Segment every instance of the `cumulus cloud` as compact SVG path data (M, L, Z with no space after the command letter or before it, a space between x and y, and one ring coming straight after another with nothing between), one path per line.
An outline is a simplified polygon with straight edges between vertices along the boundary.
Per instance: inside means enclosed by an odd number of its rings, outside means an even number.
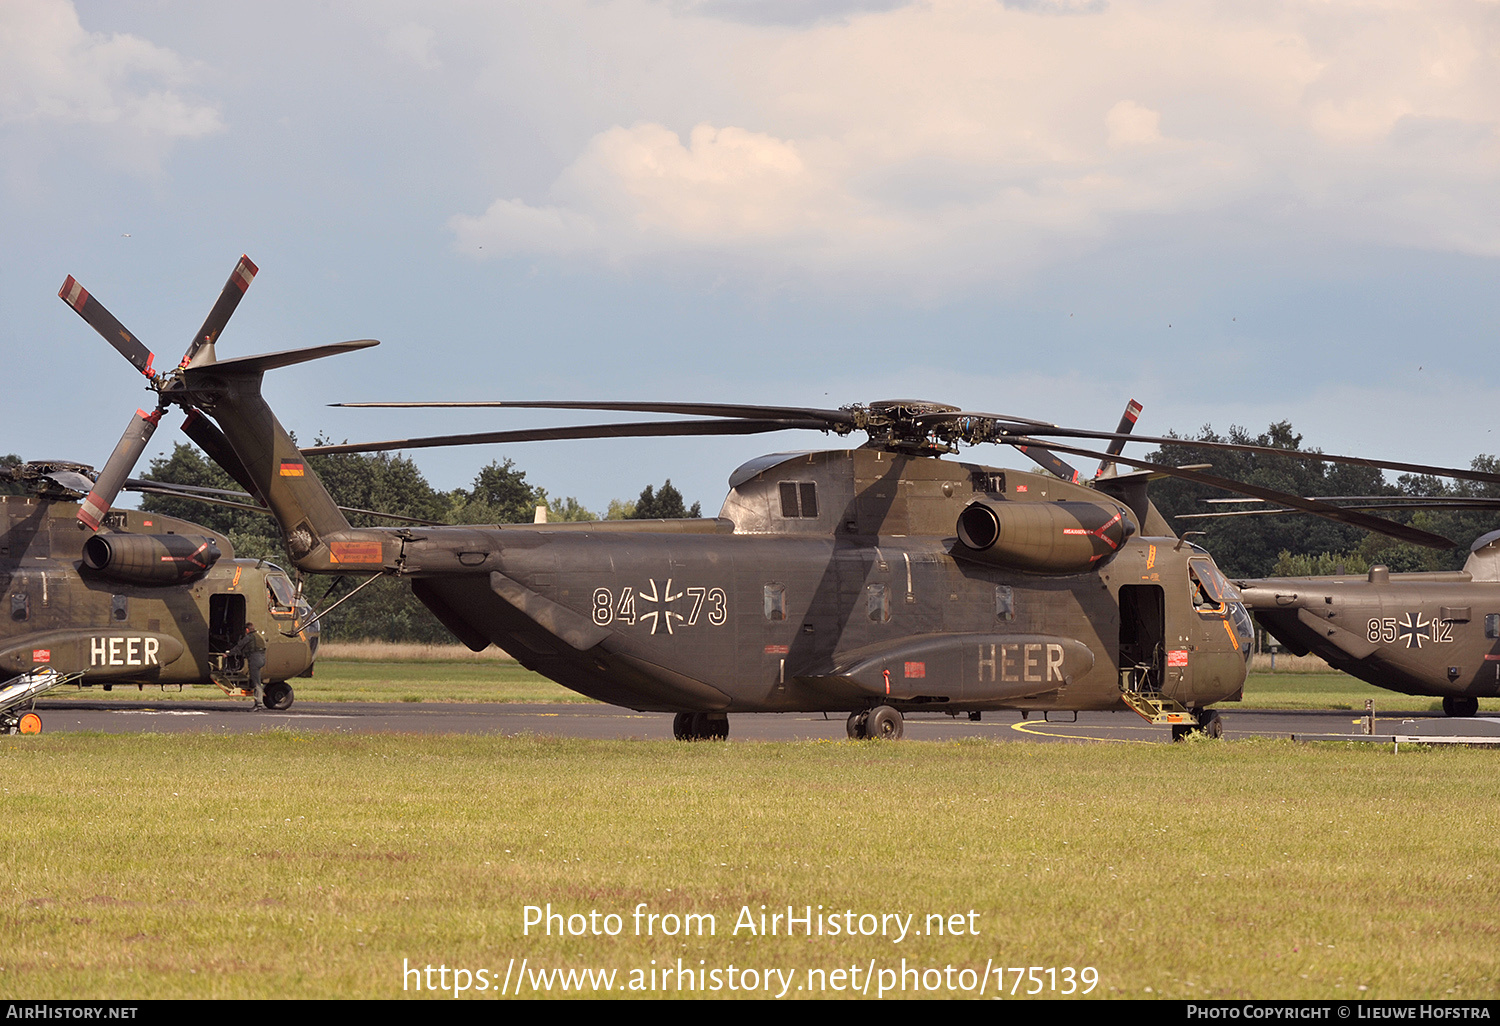
M712 4L657 17L661 49L640 55L635 75L612 62L614 99L639 94L640 121L603 126L562 166L544 193L498 200L481 214L460 214L450 221L462 249L482 256L560 255L609 263L676 261L807 281L873 277L931 291L998 281L1109 241L1146 218L1196 217L1207 211L1273 232L1278 221L1348 239L1495 255L1500 247L1500 24L1494 6L1403 0L1208 6L1181 0L1146 5L935 0L920 5L846 5L841 18L766 27L702 17Z
M22 125L73 124L121 131L140 143L155 139L157 144L206 135L223 130L223 122L216 107L194 99L182 91L192 77L192 66L176 53L129 34L105 35L84 30L71 0L8 0L0 6L0 124Z

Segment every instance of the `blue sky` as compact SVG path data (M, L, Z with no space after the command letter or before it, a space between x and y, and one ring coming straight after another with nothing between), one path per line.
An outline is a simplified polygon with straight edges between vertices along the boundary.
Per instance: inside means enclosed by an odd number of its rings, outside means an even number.
M223 356L374 336L381 348L270 375L266 394L298 436L358 440L572 422L561 412L351 412L322 404L367 399L658 399L836 405L912 396L1107 430L1131 396L1145 403L1142 431L1250 428L1289 418L1311 444L1333 451L1465 466L1476 453L1498 453L1496 354L1500 330L1500 2L1207 2L634 0L542 3L194 3L7 0L0 12L0 343L12 388L1 450L103 463L134 408L149 403L138 376L55 297L72 273L164 359L176 361L242 251L262 269L218 347ZM764 451L835 444L823 436L788 434L745 439L539 443L414 454L434 485L456 487L489 459L512 457L534 483L596 509L667 477L713 512L735 465ZM969 459L1024 466L1012 453L978 450ZM177 440L174 415L157 435L155 452Z

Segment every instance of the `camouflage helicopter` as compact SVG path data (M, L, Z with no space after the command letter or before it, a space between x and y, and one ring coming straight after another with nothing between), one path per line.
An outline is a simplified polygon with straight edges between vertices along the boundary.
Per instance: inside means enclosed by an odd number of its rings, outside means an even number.
M29 494L0 496L0 588L5 596L0 631L0 687L50 669L54 685L65 679L83 686L216 684L228 694L245 696L246 675L224 658L252 621L267 638L266 706L283 710L292 703L293 691L287 680L310 672L318 643L317 624L303 627L311 612L283 570L262 560L237 559L228 538L184 520L136 510L111 510L101 516L97 530L81 530L79 501L96 486L86 466L59 460L0 467L0 481L19 483ZM17 722L23 733L40 730L40 718L30 714ZM147 482L126 481L133 490L159 487ZM35 690L21 687L16 697L33 698Z
M149 379L160 403L154 415L138 412L79 514L102 517L168 406L184 408L190 437L276 517L296 566L303 572L400 576L455 637L476 651L497 643L529 668L587 696L640 710L675 713L674 733L682 740L727 737L728 714L742 712L844 713L853 738L898 738L908 713L926 712L979 717L988 710L1057 713L1128 708L1174 732L1222 732L1215 704L1240 698L1252 629L1247 609L1206 551L1176 537L1146 496L1146 481L1161 474L1221 485L1200 470L1152 465L1120 456L1137 406L1114 432L1087 432L933 403L898 400L833 410L696 403L515 403L491 405L679 414L693 419L553 428L298 449L260 394L265 371L378 344L371 339L220 361L213 345L227 317L211 317L175 370L157 375L150 352L70 277L59 294ZM352 528L303 458L309 454L564 438L762 433L792 428L868 436L859 449L765 455L735 470L720 516L693 520ZM1374 516L1224 481L1227 487L1439 548L1448 541ZM981 441L1012 444L1051 473L1023 472L937 458ZM1052 450L1101 458L1100 473L1087 481ZM1105 454L1038 440L1038 436L1108 438Z

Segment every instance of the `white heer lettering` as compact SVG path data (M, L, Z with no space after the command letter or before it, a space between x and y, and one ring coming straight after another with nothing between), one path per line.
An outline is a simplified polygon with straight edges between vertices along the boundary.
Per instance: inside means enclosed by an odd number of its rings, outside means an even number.
M140 652L142 639L138 637L127 638L126 653L126 665L135 666L141 665Z
M1043 679L1039 673L1033 673L1034 668L1040 670L1040 660L1034 657L1034 653L1038 652L1044 647L1039 644L1025 644L1024 649L1024 662L1023 666L1024 678L1025 682L1039 682Z
M143 660L146 665L157 665L158 661L159 639L150 637L144 638L144 645Z
M91 638L90 641L91 666L95 666L104 665L107 657L107 646L106 639L100 638Z
M1001 644L1001 663L1000 668L1002 681L1012 682L1020 679L1016 672L1016 664L1012 662L1012 650L1019 651L1020 646L1016 644Z
M115 666L122 665L123 663L121 652L125 640L116 636L109 639L108 646L109 654L108 665Z
M979 644L978 649L978 673L977 678L979 682L983 682L987 679L992 682L996 680L996 644ZM989 672L986 678L986 668Z
M1047 680L1064 680L1062 669L1064 657L1062 644L1051 643L1047 644Z

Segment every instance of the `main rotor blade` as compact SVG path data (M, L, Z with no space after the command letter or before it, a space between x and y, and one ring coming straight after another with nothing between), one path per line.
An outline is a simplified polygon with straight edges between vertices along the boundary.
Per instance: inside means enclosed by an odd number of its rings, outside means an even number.
M702 403L531 401L439 401L435 402L383 402L335 403L330 406L356 408L505 408L528 409L565 409L676 414L760 420L801 419L815 418L831 425L843 425L853 429L859 422L851 411L795 407Z
M98 530L118 493L153 435L161 415L161 409L150 414L137 410L120 441L94 483L92 490L80 505L77 519L91 530Z
M216 464L227 473L251 495L259 498L259 493L254 484L253 477L235 452L227 437L213 422L196 407L189 407L187 415L182 425L183 432Z
M1328 519L1434 549L1454 548L1457 544L1449 539L1394 522L1314 500L1194 471L1117 456L1118 462L1189 481L1263 499L1318 515ZM1056 447L1065 452L1085 457L1102 457L1107 454L1061 445ZM1026 438L1017 440L1030 444L1033 440Z
M154 354L128 331L106 308L89 294L70 274L59 291L59 296L102 336L142 374L149 379L154 379Z
M1338 508L1361 511L1382 510L1489 510L1500 509L1500 498L1454 498L1450 501L1373 502L1344 505ZM1209 519L1233 517L1302 514L1304 510L1285 508L1256 508L1203 513L1175 514L1174 519ZM1324 497L1319 501L1328 501L1328 497Z
M226 507L268 516L275 515L269 508L242 500L254 500L253 496L243 492L197 486L176 485L131 478L122 486L125 490ZM361 514L424 526L444 526L441 522L355 507L337 506L344 513ZM218 496L238 496L241 501Z
M1042 467L1063 480L1073 483L1078 483L1080 479L1079 471L1047 449L1037 445L1023 445L1019 444L1015 447Z
M1282 457L1304 462L1330 462L1386 470L1500 484L1500 475L1486 472L1374 459L1236 443L1198 441L1187 439L1100 432L1066 428L1048 428L1029 431L1030 435L1095 439L1126 440L1158 445L1243 452L1259 455ZM988 440L1002 442L1010 441L1003 434Z
M351 443L305 447L300 450L308 455L374 452L419 448L479 444L617 437L736 435L761 433L784 430L827 430L828 426L820 420L746 420L671 421L592 425L437 436L369 443Z
M259 270L247 256L243 255L230 276L213 308L188 347L179 366L185 368L204 346L214 344Z

